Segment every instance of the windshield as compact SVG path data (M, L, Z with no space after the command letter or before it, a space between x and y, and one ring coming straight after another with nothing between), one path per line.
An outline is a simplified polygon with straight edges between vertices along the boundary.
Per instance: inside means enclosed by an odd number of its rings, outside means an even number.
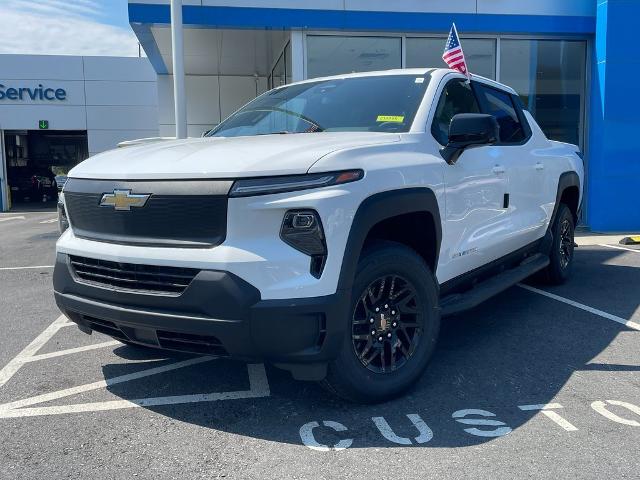
M394 75L325 80L289 86L267 92L248 104L211 131L206 136L230 137L291 133L337 132L408 132L425 92L429 79L428 75Z

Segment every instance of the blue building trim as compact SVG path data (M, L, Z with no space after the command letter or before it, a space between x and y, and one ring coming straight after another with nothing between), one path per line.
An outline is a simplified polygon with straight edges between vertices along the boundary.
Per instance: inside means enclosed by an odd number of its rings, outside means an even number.
M157 74L167 74L168 70L162 57L154 37L148 24L140 24L132 23L131 26L139 41L145 51L150 62Z
M590 126L589 138L588 215L587 222L593 231L614 232L640 232L640 208L638 198L640 190L640 156L638 144L638 133L640 129L636 98L636 80L640 75L640 52L636 47L633 39L640 14L640 2L633 0L618 0L600 2L597 8L597 28L592 71Z
M387 12L268 8L199 6L183 6L183 24L196 27L264 29L312 29L331 30L421 32L448 32L453 21L460 31L467 33L538 34L589 35L595 32L596 20L592 17L569 16L472 14L460 13ZM170 23L170 5L129 3L129 19L132 24L166 25Z

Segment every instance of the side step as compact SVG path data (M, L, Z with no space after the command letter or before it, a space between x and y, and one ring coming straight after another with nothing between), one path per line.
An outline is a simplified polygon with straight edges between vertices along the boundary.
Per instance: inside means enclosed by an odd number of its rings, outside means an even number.
M460 294L453 294L441 299L440 305L441 311L441 315L444 317L457 314L464 311L475 307L486 300L505 290L548 266L550 262L549 256L542 254L537 254L528 258L518 266L505 271L478 284L468 291Z

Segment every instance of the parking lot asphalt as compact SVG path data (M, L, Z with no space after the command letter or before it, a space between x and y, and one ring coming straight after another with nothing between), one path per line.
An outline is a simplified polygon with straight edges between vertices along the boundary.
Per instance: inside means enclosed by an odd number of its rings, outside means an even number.
M380 405L362 406L341 402L312 383L295 382L287 373L268 366L186 355L171 355L124 345L100 334L86 336L60 316L53 299L51 281L57 226L54 212L0 214L0 479L115 478L332 478L478 478L640 478L640 247L582 246L576 250L574 277L565 285L551 288L534 284L514 287L466 314L444 320L439 346L429 367L414 389L402 398Z

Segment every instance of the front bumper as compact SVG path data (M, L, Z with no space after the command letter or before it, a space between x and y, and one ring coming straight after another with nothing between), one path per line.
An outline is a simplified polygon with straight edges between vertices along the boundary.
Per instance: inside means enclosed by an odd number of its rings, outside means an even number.
M260 300L260 290L230 272L206 270L200 271L182 294L170 296L119 290L85 283L74 274L67 255L58 253L53 278L56 303L63 313L85 332L98 331L128 342L164 349L231 357L249 361L267 361L292 371L297 378L315 379L322 376L323 366L337 356L344 337L348 316L349 295L340 292L329 296L281 300Z

